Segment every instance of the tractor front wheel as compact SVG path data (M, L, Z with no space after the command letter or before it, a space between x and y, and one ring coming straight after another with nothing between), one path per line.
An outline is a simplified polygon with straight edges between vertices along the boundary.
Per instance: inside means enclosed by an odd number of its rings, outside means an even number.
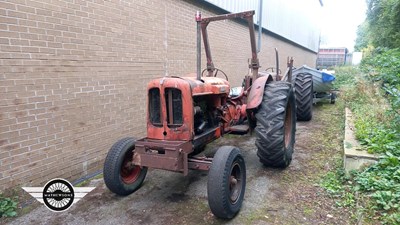
M277 82L271 82L266 84L262 102L255 114L257 121L255 129L256 137L256 141L255 143L258 149L257 154L261 162L266 166L278 167L285 168L291 163L295 140L296 120L296 110L294 92L291 84L287 82L279 81Z
M224 219L231 219L238 213L242 205L245 190L246 180L246 173L245 162L238 148L231 146L224 146L219 148L214 157L209 171L207 189L209 206L213 214L218 217Z
M123 138L114 144L111 148L107 155L105 160L103 172L104 176L104 181L109 190L116 194L124 196L132 193L138 189L142 184L144 180L147 173L147 167L141 167L132 163L133 155L135 147L135 140L132 138Z

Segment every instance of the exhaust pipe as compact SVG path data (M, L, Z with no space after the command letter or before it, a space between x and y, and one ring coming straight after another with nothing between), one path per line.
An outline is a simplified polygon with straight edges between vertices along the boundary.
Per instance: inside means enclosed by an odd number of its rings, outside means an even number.
M275 48L276 65L276 80L279 81L281 80L281 76L279 74L279 56L277 48Z

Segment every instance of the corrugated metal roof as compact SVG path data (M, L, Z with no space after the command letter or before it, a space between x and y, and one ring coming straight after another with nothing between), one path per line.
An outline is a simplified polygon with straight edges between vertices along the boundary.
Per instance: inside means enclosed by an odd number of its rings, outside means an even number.
M320 29L319 21L321 14L321 6L320 1L314 0L304 0L300 1L296 0L263 0L262 23L262 27L274 33L298 44L317 53L319 45ZM239 12L249 10L255 10L256 14L254 20L258 25L259 4L259 0L248 0L244 1L240 0L233 0L229 1L223 0L205 0L208 2L230 12Z

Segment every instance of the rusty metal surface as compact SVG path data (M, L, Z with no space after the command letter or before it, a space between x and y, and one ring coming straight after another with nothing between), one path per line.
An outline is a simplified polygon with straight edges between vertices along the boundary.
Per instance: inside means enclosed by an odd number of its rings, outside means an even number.
M201 25L203 40L206 56L207 64L206 68L208 72L208 74L207 76L211 77L215 68L213 63L211 53L208 36L207 29L206 30L208 23L203 23L202 21Z
M272 81L273 79L271 74L267 73L260 72L260 74L264 74L264 76L262 76L256 79L253 83L252 87L248 96L247 105L247 109L253 109L257 108L260 104L262 100L264 92L265 85L267 81Z
M183 81L188 83L190 85L192 96L200 95L204 94L224 94L228 95L230 90L230 85L228 81L222 78L216 77L202 77L201 80L197 80L196 75L196 73L192 73L188 74L183 77L175 77L175 76L160 78L152 81L156 81L157 82L153 82L152 86L148 86L148 89L152 88L150 87L158 87L158 83L157 80L162 79L166 80L169 79L179 79Z
M190 169L198 170L202 170L207 171L209 170L212 163L212 158L202 157L192 157L188 159L188 165Z
M148 91L152 88L160 88L161 108L161 116L162 126L156 126L151 123L149 117L149 112L147 118L147 136L148 138L164 140L180 140L187 141L192 139L193 127L193 104L191 95L186 93L191 93L191 88L188 82L183 79L171 77L165 77L150 81L148 85ZM165 90L167 88L176 88L182 91L182 100L183 122L182 126L178 127L168 127L167 120L167 110Z
M251 49L252 56L250 62L249 66L252 70L253 76L254 81L258 75L259 61L257 57L256 40L255 42L254 25L253 16L255 13L254 9L251 11L246 11L244 12L227 14L203 18L201 20L201 27L204 45L207 61L207 66L206 68L208 72L207 76L211 77L215 69L214 64L212 58L210 47L208 36L207 29L208 24L213 21L217 21L229 19L239 19L237 18L245 19L248 23L250 37Z
M252 82L251 84L252 80L252 76L246 75L244 79L244 88L245 92L249 91L250 87L251 89Z
M228 103L223 107L223 115L222 119L224 122L224 132L227 133L231 131L230 127L232 126L240 123L240 121L243 121L246 116L246 114L242 115L242 111L244 110L245 112L245 105L236 103L236 102L230 99L228 99ZM237 99L238 102L241 99Z
M175 141L157 140L146 138L144 138L136 141L135 152L133 158L133 163L136 165L148 167L153 168L162 169L179 172L186 172L187 175L187 155L193 151L192 147L192 143L189 141Z
M135 152L132 161L134 165L143 166L152 168L161 169L177 172L181 172L185 176L187 175L189 169L198 170L209 170L212 162L212 158L202 157L187 157L192 151L192 143L188 141L172 141L156 140L145 138L136 141Z
M203 77L201 82L193 78L195 77L185 77L181 78L184 79L191 83L190 84L192 89L192 95L194 96L198 95L211 94L224 94L228 95L230 90L230 86L229 82L224 79L215 77ZM194 81L195 82L190 82L190 81Z
M247 11L236 13L224 14L215 16L202 18L202 23L208 23L214 21L224 20L229 19L235 19L237 18L246 19L251 17L252 18L255 13L254 9L249 11Z

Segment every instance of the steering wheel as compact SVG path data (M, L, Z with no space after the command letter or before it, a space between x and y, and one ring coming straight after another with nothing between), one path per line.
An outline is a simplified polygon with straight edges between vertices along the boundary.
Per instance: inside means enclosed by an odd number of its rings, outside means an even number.
M214 68L214 72L213 77L216 77L219 71L224 75L226 80L228 81L228 77L225 72L217 68ZM201 76L204 76L204 72L208 69L204 69L201 74Z
M264 70L267 71L271 70L271 72L274 72L274 69L276 72L276 68L274 67L270 67ZM281 70L279 69L278 73L279 72L278 74L281 74Z

